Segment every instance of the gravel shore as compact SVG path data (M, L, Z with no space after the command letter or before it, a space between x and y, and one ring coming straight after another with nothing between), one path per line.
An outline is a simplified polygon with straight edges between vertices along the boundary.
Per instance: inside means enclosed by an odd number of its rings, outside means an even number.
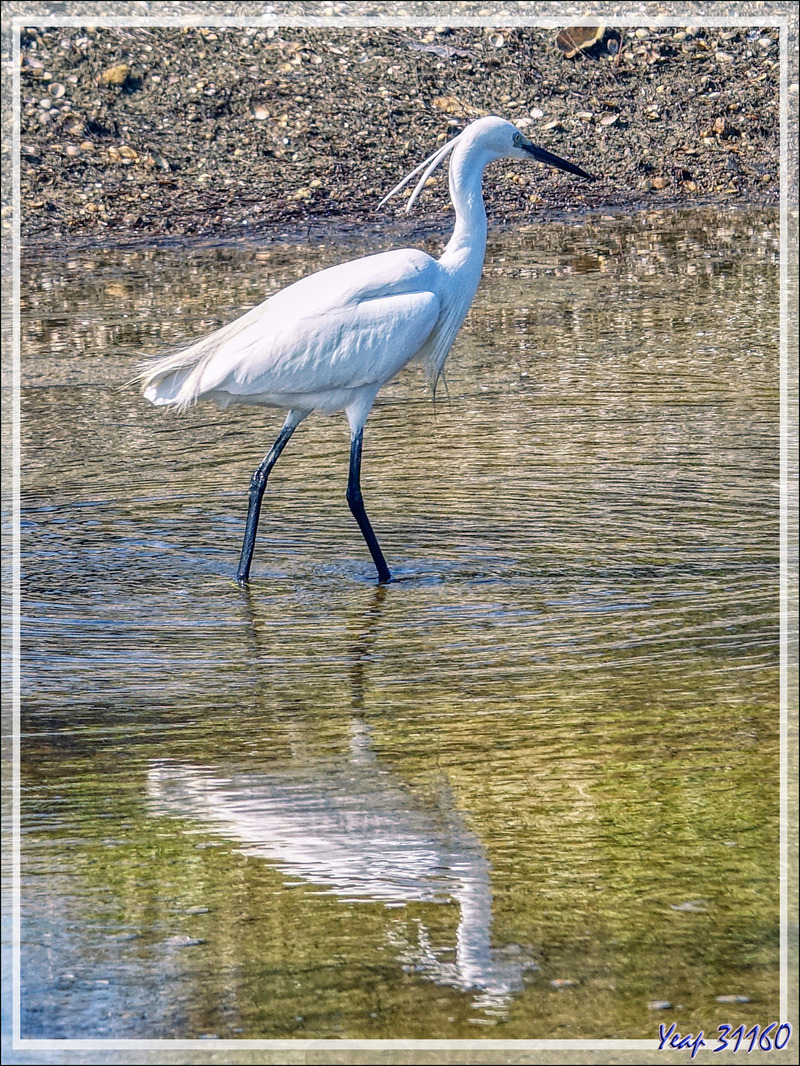
M437 146L478 115L495 113L515 121L535 142L600 176L592 185L543 168L504 162L491 172L487 200L494 221L527 219L545 213L630 210L642 205L777 204L779 195L779 47L777 30L760 28L606 28L603 34L568 56L579 35L557 42L555 31L540 29L442 28L27 28L21 34L22 236L27 247L80 239L112 243L169 238L229 239L235 236L298 232L316 219L343 225L393 217L403 203L377 211L381 196ZM446 177L438 173L419 213L430 221L447 211Z

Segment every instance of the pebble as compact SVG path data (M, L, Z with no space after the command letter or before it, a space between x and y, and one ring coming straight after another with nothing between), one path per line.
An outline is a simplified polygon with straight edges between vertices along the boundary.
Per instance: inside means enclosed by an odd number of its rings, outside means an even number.
M720 1003L737 1004L742 1004L751 1002L750 998L743 995L728 994L724 995L719 995L715 997L716 1001Z
M164 942L167 946L178 948L182 948L201 945L205 943L204 939L192 937L184 934L179 934L167 938Z
M98 78L98 82L103 85L120 86L124 84L130 73L131 69L129 65L124 63L114 65L108 68L101 73Z
M459 100L453 96L435 97L431 102L434 109L458 114L462 113L462 106Z
M605 25L596 26L574 26L561 30L556 36L556 45L564 54L566 58L571 59L580 52L590 48L605 36Z
M669 1001L663 1000L654 1000L647 1003L647 1008L652 1011L661 1011L670 1010L673 1008L673 1004Z

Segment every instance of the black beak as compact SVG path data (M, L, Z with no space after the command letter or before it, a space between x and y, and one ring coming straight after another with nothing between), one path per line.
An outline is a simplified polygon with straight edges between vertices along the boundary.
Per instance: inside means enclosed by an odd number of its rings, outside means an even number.
M526 151L537 161L550 166L578 176L588 180L596 180L596 177L586 172L577 166L533 144L524 146Z

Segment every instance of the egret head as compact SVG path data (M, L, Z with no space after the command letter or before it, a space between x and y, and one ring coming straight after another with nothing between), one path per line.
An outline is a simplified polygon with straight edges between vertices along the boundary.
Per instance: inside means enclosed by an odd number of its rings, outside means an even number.
M416 201L430 176L446 157L457 150L476 155L481 167L491 160L505 158L534 160L590 180L595 178L575 165L535 145L510 122L495 116L488 116L476 120L470 124L455 137L440 147L412 171L385 196L379 206L383 206L390 198L400 191L417 175L422 174L405 206L408 213Z
M467 126L457 139L464 138L486 150L492 158L510 158L530 161L531 159L544 164L593 181L594 177L577 166L535 145L515 126L506 120L493 116L479 119Z

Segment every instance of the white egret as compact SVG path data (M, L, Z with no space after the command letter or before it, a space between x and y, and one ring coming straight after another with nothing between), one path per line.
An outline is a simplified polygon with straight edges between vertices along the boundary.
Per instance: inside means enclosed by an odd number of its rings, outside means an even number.
M414 358L422 359L435 383L476 293L483 265L487 227L482 191L482 174L487 164L499 158L534 160L588 179L587 172L531 143L513 124L498 117L484 117L475 121L431 155L389 193L383 203L421 173L406 210L412 206L433 171L450 154L449 189L455 212L455 230L438 261L420 250L402 249L376 254L321 270L283 289L231 323L181 351L142 366L140 376L145 397L155 404L184 409L201 398L211 398L224 408L233 403L254 403L289 410L278 438L252 477L244 539L237 575L240 586L248 582L260 510L269 473L300 422L314 411L329 413L345 410L351 430L350 466L346 498L372 556L381 584L392 577L364 507L360 485L363 427L380 389Z

